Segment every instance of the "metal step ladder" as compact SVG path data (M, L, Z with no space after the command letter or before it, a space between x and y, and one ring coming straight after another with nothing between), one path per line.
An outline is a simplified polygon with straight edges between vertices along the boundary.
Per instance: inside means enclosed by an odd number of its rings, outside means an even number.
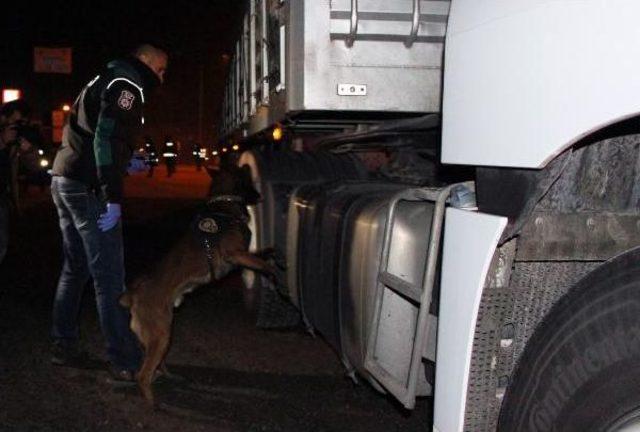
M408 409L414 408L419 381L423 369L422 358L427 357L428 339L435 336L435 317L429 315L429 311L437 270L441 238L443 229L445 207L453 190L475 190L472 182L449 185L443 188L425 188L409 189L396 194L390 202L387 217L377 284L375 291L375 303L366 352L365 367L376 379ZM418 277L408 278L406 274L393 273L398 266L389 264L406 258L393 255L401 251L402 235L396 227L399 206L404 202L423 202L432 211L430 221L425 224L424 229L428 232L421 231L418 235L426 236L426 259ZM398 343L397 338L404 338L404 347L411 345L407 351L406 358L402 358L401 365L394 361L392 365L382 357L386 350L397 349ZM412 309L417 309L417 317L409 316L394 316L386 303L409 302ZM404 354L393 353L394 359ZM395 236L401 239L396 241L392 251Z

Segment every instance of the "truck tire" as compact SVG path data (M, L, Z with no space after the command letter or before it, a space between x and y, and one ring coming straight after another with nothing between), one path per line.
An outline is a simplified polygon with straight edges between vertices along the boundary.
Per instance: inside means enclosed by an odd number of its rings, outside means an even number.
M367 178L367 171L354 155L335 155L325 152L308 153L283 150L262 150L254 149L243 153L238 161L239 166L247 165L251 169L253 183L261 196L261 202L249 209L251 215L250 228L253 234L251 248L257 250L274 247L283 257L286 247L286 219L289 193L299 184L339 178L350 179ZM276 292L271 290L266 279L249 270L245 270L242 275L246 288L260 293L259 298L257 326L261 328L274 328L291 327L300 320L299 313L289 302Z
M503 402L498 429L502 431L609 431L637 430L626 427L640 425L640 249L639 247L607 262L578 282L565 297L554 306L548 316L534 333L519 362Z

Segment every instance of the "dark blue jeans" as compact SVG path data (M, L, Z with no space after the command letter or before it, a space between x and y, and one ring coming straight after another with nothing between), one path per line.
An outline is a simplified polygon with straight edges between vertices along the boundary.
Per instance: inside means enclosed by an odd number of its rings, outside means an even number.
M51 188L52 196L57 209L63 240L64 263L58 284L53 307L52 335L55 343L68 347L76 346L78 339L78 318L83 289L92 276L101 330L106 341L107 356L112 365L121 369L137 370L141 359L141 353L134 335L129 328L130 314L119 304L118 299L125 289L123 243L121 223L107 232L100 231L97 224L98 216L105 211L104 203L83 183L63 177L53 177Z

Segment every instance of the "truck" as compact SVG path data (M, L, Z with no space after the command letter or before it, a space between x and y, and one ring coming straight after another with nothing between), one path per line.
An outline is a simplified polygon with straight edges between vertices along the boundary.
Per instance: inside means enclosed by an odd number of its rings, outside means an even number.
M277 289L256 275L245 278L248 287L284 294L309 330L322 336L338 355L349 374L398 399L410 411L419 396L432 396L434 432L474 431L634 430L640 426L640 180L640 29L638 0L248 0L229 68L220 132L220 147L244 149L237 163L249 166L263 202L251 208L252 248L274 247L287 263ZM271 309L284 322L291 310Z

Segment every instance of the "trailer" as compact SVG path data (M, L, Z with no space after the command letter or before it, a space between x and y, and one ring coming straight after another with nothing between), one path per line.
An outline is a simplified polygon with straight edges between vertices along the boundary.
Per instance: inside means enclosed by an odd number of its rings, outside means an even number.
M517 0L249 0L229 69L220 133L222 146L240 143L246 150L237 163L249 166L263 201L251 209L254 248L275 247L287 261L280 288L310 331L321 335L331 345L354 380L363 379L412 410L416 397L433 396L435 431L631 430L640 427L640 265L640 80L636 79L640 64L640 3L633 0ZM246 280L249 287L266 289L267 282L255 276Z

